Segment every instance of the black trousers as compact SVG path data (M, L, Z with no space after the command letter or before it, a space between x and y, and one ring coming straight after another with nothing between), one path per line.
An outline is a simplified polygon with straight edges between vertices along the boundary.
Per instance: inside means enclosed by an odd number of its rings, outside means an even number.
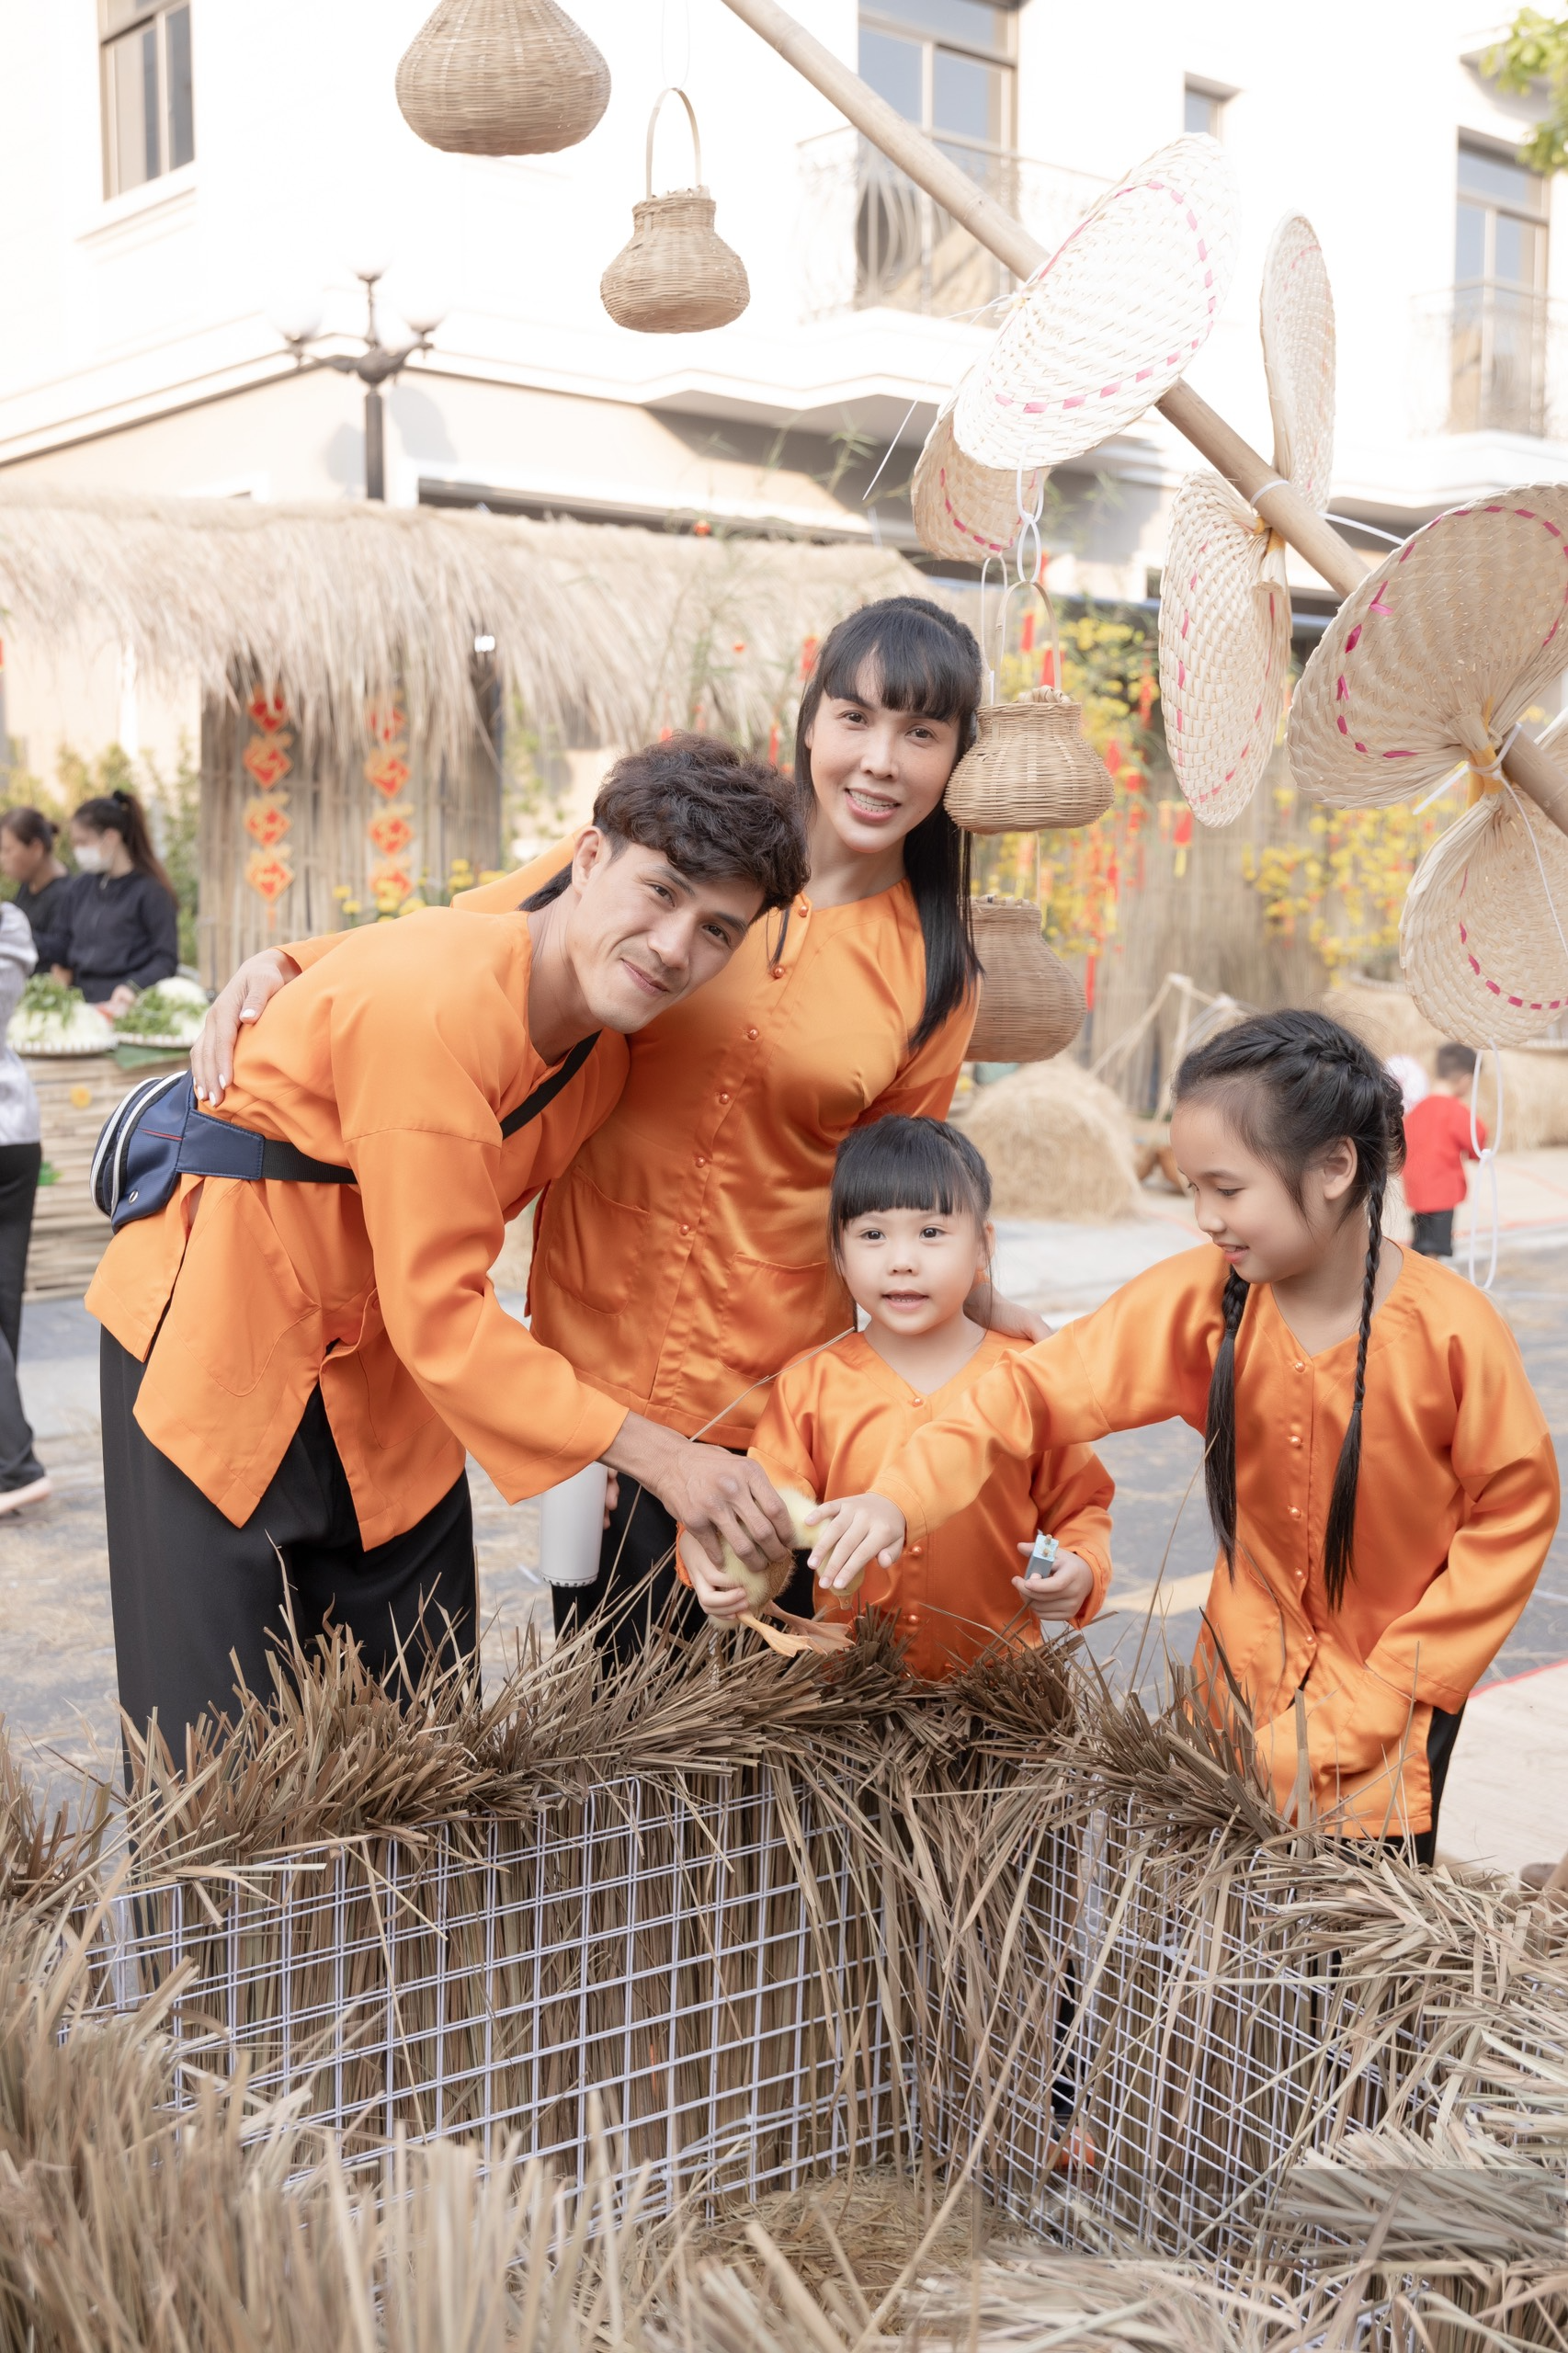
M647 1642L653 1626L665 1623L681 1638L691 1639L706 1622L695 1595L677 1579L675 1563L676 1523L653 1493L622 1474L619 1480L619 1497L603 1537L598 1576L589 1585L551 1586L555 1631L559 1637L591 1620L597 1621L599 1649L608 1661L627 1665ZM801 1616L812 1613L812 1578L801 1553L792 1578L779 1598L782 1607Z
M24 1486L46 1475L34 1451L33 1434L23 1409L17 1371L26 1266L42 1153L40 1142L0 1144L0 1492Z
M238 1529L144 1436L133 1415L144 1368L105 1331L100 1354L104 1466L111 1593L120 1705L139 1731L154 1717L177 1762L187 1725L232 1711L237 1670L252 1692L271 1694L271 1663L287 1639L286 1595L304 1647L330 1622L352 1631L372 1673L398 1677L400 1645L415 1672L434 1651L471 1657L476 1640L476 1586L472 1505L465 1475L406 1533L368 1549L361 1541L351 1493L317 1389L256 1512Z
M1415 1835L1406 1842L1415 1862L1429 1867L1435 1862L1438 1813L1451 1756L1464 1711L1460 1710L1451 1714L1434 1708L1427 1737L1426 1749L1431 1791L1431 1824L1427 1831Z
M1413 1212L1413 1246L1416 1254L1447 1259L1453 1256L1453 1234L1454 1209L1426 1212Z

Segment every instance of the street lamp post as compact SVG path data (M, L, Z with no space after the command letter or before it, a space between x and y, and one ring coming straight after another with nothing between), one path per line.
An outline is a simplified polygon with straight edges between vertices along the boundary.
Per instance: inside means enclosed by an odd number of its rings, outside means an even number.
M381 385L394 381L412 356L431 349L431 337L441 318L438 312L408 320L416 340L401 347L389 347L381 341L376 316L376 287L383 272L377 267L355 272L367 290L367 319L364 352L355 355L337 353L311 354L309 348L319 334L319 316L278 326L300 369L323 366L357 378L365 385L365 466L367 500L385 502L384 419Z

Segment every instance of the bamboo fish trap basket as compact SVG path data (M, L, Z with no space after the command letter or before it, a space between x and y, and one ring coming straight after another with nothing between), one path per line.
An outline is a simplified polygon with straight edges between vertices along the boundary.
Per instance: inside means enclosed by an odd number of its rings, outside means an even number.
M650 118L646 154L646 195L635 204L633 237L604 271L600 290L606 310L619 324L642 333L675 333L710 330L728 324L744 313L749 301L749 282L743 260L715 232L716 203L701 182L700 143L695 112L684 89L663 91ZM696 186L655 197L653 183L654 135L660 109L671 95L681 99L692 133Z
M412 130L428 144L447 152L507 156L560 152L585 140L604 114L610 92L609 70L599 50L554 0L441 0L398 64L395 87L398 104Z
M1439 516L1382 561L1343 606L1309 662L1293 699L1288 734L1292 770L1302 788L1337 807L1367 807L1415 801L1471 771L1473 809L1425 857L1408 893L1401 926L1401 959L1415 1004L1438 1029L1475 1047L1521 1043L1553 1025L1568 1008L1568 840L1516 793L1501 773L1501 753L1530 705L1562 673L1568 600L1568 487L1558 484L1518 487Z
M1032 902L989 895L971 901L974 942L983 971L979 1011L968 1053L974 1061L1035 1063L1051 1059L1070 1043L1082 1025L1086 1007L1078 982L1043 939L1039 907Z

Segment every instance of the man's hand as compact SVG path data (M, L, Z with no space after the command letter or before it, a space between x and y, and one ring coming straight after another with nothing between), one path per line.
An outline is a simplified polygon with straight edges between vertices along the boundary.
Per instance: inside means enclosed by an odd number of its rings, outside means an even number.
M759 1463L723 1449L693 1442L640 1415L630 1412L603 1459L614 1469L632 1476L653 1491L675 1518L681 1522L715 1569L722 1567L723 1543L728 1542L745 1565L757 1571L793 1553L793 1533L788 1512Z
M721 1620L733 1620L752 1606L745 1590L715 1568L701 1547L683 1529L678 1540L678 1551L692 1587L705 1613Z
M964 1313L973 1321L1004 1337L1020 1339L1032 1346L1051 1336L1053 1328L1032 1310L996 1292L989 1283L978 1283L966 1300Z
M823 1504L806 1515L807 1522L816 1529L816 1543L809 1560L821 1586L827 1591L846 1591L857 1583L874 1560L885 1569L893 1566L903 1548L907 1532L903 1515L885 1497L870 1493Z
M127 983L120 983L115 988L107 1001L97 1008L108 1018L112 1019L121 1013L130 1009L136 1002L138 992Z
M1070 1551L1059 1550L1050 1574L1018 1575L1012 1580L1015 1589L1040 1621L1065 1622L1075 1619L1094 1593L1095 1574L1089 1563ZM1021 1543L1017 1549L1027 1556L1032 1552L1032 1543Z
M255 1024L274 995L299 976L300 967L279 949L258 951L244 961L210 1006L190 1058L196 1099L215 1106L220 1102L232 1076L234 1048L239 1028Z

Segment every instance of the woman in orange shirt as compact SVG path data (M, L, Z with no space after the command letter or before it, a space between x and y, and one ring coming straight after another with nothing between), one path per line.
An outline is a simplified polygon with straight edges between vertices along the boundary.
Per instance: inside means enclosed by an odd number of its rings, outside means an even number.
M941 805L948 779L972 736L983 669L972 632L934 602L902 597L865 607L827 636L801 705L793 773L807 803L811 881L783 917L756 927L718 982L640 1032L619 1106L540 1204L529 1287L532 1330L609 1397L680 1434L744 1450L778 1366L853 1326L853 1305L826 1247L826 1211L835 1151L851 1129L891 1113L945 1115L973 1027L977 971L968 914L968 845ZM594 1586L555 1591L557 1623L606 1608L623 1617L625 1648L674 1595L675 1522L646 1487L623 1477ZM193 1063L199 1086L221 1091L236 1019L254 1018L284 975L277 954L251 960L219 1001ZM464 896L464 908L498 912L516 907L570 858L568 843L531 867ZM1034 1338L1044 1328L1023 1312L981 1299L975 1309L998 1327ZM772 1501L765 1476L740 1455L735 1471L760 1501ZM300 962L331 951L332 939L287 951Z
M784 1369L773 1385L750 1449L776 1484L825 1496L866 1487L916 1431L948 1414L1022 1343L986 1330L964 1311L971 1292L987 1282L994 1242L989 1171L971 1141L943 1121L892 1117L852 1133L836 1154L830 1208L830 1248L868 1324ZM910 1674L941 1680L999 1640L1040 1643L1044 1622L1084 1624L1096 1612L1108 1585L1110 1477L1086 1446L1047 1451L1037 1464L1017 1455L1000 1458L978 1496L926 1541L912 1544L891 1572L874 1567L855 1595L821 1594L818 1615L841 1620L868 1606L892 1615ZM680 1559L706 1610L719 1619L739 1615L748 1598L683 1530ZM1037 1531L1048 1532L1050 1574L1022 1577L1017 1549L1032 1547Z
M1094 1314L998 1368L945 1420L917 1434L865 1494L826 1510L814 1558L824 1586L838 1589L872 1558L890 1566L908 1535L920 1541L978 1493L999 1460L1179 1416L1205 1430L1208 1497L1221 1547L1196 1664L1217 1721L1240 1691L1280 1810L1294 1815L1303 1778L1319 1825L1353 1836L1403 1836L1431 1860L1443 1780L1465 1700L1523 1610L1556 1528L1559 1485L1551 1438L1509 1331L1485 1298L1447 1268L1384 1242L1380 1223L1387 1181L1403 1150L1400 1090L1361 1043L1324 1017L1292 1010L1240 1024L1190 1054L1176 1074L1172 1142L1214 1250L1181 1254L1128 1285Z

